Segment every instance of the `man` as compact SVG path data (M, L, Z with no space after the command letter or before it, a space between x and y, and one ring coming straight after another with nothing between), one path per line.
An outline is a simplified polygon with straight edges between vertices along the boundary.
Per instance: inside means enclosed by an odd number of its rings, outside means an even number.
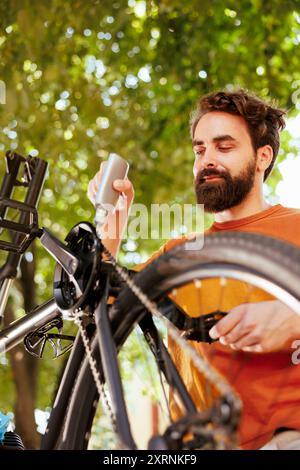
M279 133L284 127L284 112L241 89L233 92L218 92L202 97L191 120L191 131L195 160L193 170L197 202L204 205L204 211L214 214L215 222L206 233L225 231L248 231L276 237L300 247L300 211L268 204L263 197L263 183L271 172L279 149ZM295 313L275 299L256 289L251 294L251 300L246 302L240 294L245 292L245 286L241 284L233 286L224 309L229 312L210 332L210 336L218 341L211 345L194 343L194 347L215 367L222 373L240 394L244 407L239 433L239 441L242 448L249 449L261 448L271 440L269 448L300 448L300 402L300 368L291 364L291 346L294 340L300 339L300 319ZM190 392L200 409L210 405L214 393L212 389L208 395L206 385L186 354L171 341L169 347L177 365L184 378ZM113 185L127 200L129 208L134 196L132 184L127 180L116 180ZM102 174L102 169L89 184L89 196L93 201ZM185 303L187 313L192 313L189 296L184 290L176 301L180 304ZM115 256L118 252L120 240L105 240L106 246ZM168 241L150 260L184 240ZM211 279L206 285L207 292L216 293L216 286ZM180 416L180 410L174 402L170 405L175 416ZM274 436L278 429L283 427L293 430ZM208 302L200 312L205 313L213 308ZM212 299L216 295L206 295L204 299ZM120 217L120 212L111 217Z

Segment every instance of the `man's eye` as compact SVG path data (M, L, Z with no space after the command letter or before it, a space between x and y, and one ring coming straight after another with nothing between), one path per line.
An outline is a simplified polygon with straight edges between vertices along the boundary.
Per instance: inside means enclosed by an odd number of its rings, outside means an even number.
M225 151L229 151L232 150L232 147L227 147L223 146L218 148L220 149L219 150Z
M195 155L202 155L204 153L204 149L200 149L195 151Z

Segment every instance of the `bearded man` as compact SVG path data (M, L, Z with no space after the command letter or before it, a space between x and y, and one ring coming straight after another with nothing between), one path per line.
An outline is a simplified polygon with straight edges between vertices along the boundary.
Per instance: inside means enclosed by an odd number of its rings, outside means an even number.
M237 231L252 232L274 237L296 245L300 248L300 210L283 207L279 204L272 205L264 199L263 184L273 168L280 146L279 132L284 128L284 112L256 96L243 90L237 90L232 92L222 91L212 93L200 99L191 120L191 132L194 155L193 176L197 203L203 204L206 212L214 214L214 222L205 234L227 231ZM300 449L300 368L291 364L291 345L295 339L300 339L300 317L277 300L265 295L259 290L254 291L249 302L241 303L243 286L236 283L233 287L226 311L230 312L211 329L210 336L217 341L212 344L193 344L197 351L225 376L239 394L243 403L243 412L239 430L239 445L245 449ZM169 349L193 399L200 410L211 404L213 390L208 397L206 384L185 353L170 340ZM128 179L114 181L114 187L127 202L124 223L134 196L133 184ZM206 286L206 303L199 315L210 310L209 302L216 294L216 286L209 279ZM178 240L170 240L144 264L140 268L177 244L186 241L186 236ZM89 184L89 197L93 202L102 175L103 167ZM189 302L190 296L186 289L175 301L184 306L188 314L193 314ZM105 239L104 244L116 257L120 244L120 237L116 239ZM175 402L171 402L171 409L175 417L181 414ZM121 216L118 210L107 223L116 223L112 219Z

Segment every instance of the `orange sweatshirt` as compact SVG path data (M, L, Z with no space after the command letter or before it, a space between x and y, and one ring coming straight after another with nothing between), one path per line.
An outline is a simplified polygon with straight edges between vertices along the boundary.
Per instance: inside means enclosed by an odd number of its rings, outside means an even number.
M280 427L288 427L300 430L300 365L293 365L291 361L292 350L273 353L249 353L233 350L216 342L211 344L191 342L198 352L208 360L210 364L226 377L241 397L243 404L243 410L239 433L239 445L245 449L255 449L262 446L271 439L275 430ZM244 302L256 302L274 299L271 295L257 288L250 289L246 283L228 279L220 307L220 282L214 278L202 281L201 290L197 290L193 283L178 289L170 295L189 315L195 317L219 309L227 311ZM205 234L224 231L240 231L253 232L271 236L295 244L300 248L300 210L285 208L279 204L251 216L238 220L222 223L214 223ZM196 370L188 355L183 351L169 338L169 349L192 397L200 410L204 409L211 404L216 392ZM185 236L180 239L170 240L145 263L138 266L138 271L158 256L176 245L185 241ZM171 410L175 418L180 416L181 412L175 401L171 400Z

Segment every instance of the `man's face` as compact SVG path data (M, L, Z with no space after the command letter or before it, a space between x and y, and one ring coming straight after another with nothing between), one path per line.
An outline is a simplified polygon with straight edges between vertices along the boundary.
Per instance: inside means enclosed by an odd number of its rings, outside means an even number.
M245 198L253 187L256 173L256 154L253 148L247 125L242 117L233 115L224 112L214 111L202 116L196 127L193 139L193 148L195 155L195 161L193 169L195 181L195 190L198 204L204 204L204 211L213 213L220 212L240 204Z

